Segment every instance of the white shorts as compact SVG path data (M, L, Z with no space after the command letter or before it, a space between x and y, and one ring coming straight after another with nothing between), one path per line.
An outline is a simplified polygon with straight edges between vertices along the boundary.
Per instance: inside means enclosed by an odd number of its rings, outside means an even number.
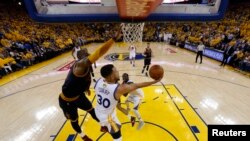
M117 126L117 125L121 126L121 124L119 120L116 115L116 111L114 110L115 111L110 114L103 113L99 112L95 109L95 111L96 115L99 120L99 122L101 126L105 126L107 127L109 132L111 133L112 132L117 132L116 130L120 129L121 128Z
M136 53L130 53L129 55L129 59L135 58L136 57Z
M142 99L141 97L136 95L130 94L126 100L127 101L134 103L133 104L133 109L134 109L141 103Z

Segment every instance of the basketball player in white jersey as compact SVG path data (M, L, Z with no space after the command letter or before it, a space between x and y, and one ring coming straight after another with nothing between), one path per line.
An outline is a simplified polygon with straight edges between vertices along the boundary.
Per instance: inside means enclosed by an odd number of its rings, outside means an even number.
M81 49L80 46L75 46L72 50L72 55L75 61L78 61L79 59L77 56L77 51L78 53Z
M116 68L112 64L108 64L108 65L103 66L100 71L103 78L101 78L96 82L95 89L96 96L97 98L97 102L95 110L96 115L100 122L101 126L105 126L108 130L108 131L111 135L113 137L114 141L121 141L122 137L120 129L121 128L121 124L116 115L116 108L117 104L120 99L121 96L127 93L129 93L139 88L145 87L156 83L160 81L162 78L148 82L137 83L129 84L120 84L117 82L121 79L119 79L119 73Z
M130 64L134 65L132 66L135 67L135 61L136 53L136 49L134 45L130 45L129 48L129 54Z
M130 102L133 103L133 112L138 120L139 120L139 124L137 128L139 130L143 127L145 123L144 122L142 119L140 114L138 110L143 98L144 98L144 94L142 90L142 89L139 88L129 93L129 95L126 100L125 102L127 107L126 112L123 113L127 115L128 115L128 116L131 121L133 127L135 123L135 117L131 116L129 113L130 110L129 105ZM126 73L125 72L122 76L123 80L123 84L132 84L134 83L130 80L129 79L129 75Z

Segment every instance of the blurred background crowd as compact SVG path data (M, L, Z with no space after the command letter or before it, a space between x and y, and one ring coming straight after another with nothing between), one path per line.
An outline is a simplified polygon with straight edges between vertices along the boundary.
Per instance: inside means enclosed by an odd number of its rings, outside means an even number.
M62 53L70 50L76 46L82 46L91 42L103 42L110 38L115 33L115 29L120 26L120 23L68 23L47 24L43 23L37 23L31 20L22 6L16 5L10 5L0 4L0 78L12 72L27 68L28 67L39 62L52 58ZM154 23L145 23L143 34L143 41L150 42L164 42L183 47L185 43L198 44L201 42L208 48L209 48L221 51L226 51L228 47L233 47L233 51L230 55L229 65L243 71L249 71L250 61L250 4L234 4L229 7L224 19L219 21L211 22L176 22ZM116 41L122 41L122 36ZM169 38L165 39L166 35L170 35Z

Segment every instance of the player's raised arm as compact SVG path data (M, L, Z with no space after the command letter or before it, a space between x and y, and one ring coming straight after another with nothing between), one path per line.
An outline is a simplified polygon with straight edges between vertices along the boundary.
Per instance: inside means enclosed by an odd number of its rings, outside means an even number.
M120 29L118 29L118 31L112 36L114 37L108 40L108 41L104 43L105 44L96 49L94 53L91 54L88 58L91 63L94 63L96 61L108 51L115 41L113 40L117 40L117 39L120 35Z
M93 53L88 56L86 52L84 50L79 51L79 57L80 61L77 62L74 69L74 74L78 76L85 76L86 73L87 75L88 70L90 65L95 62L107 52L115 42L114 40L115 40L119 37L120 33L120 30L118 30L114 35L114 37L105 42L105 43L96 49Z

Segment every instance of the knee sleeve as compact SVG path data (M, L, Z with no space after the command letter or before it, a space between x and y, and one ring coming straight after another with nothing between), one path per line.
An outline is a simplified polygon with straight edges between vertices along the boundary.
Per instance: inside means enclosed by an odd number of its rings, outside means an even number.
M112 139L117 139L121 138L121 131L119 130L118 132L114 133L113 133L110 135L114 138Z

